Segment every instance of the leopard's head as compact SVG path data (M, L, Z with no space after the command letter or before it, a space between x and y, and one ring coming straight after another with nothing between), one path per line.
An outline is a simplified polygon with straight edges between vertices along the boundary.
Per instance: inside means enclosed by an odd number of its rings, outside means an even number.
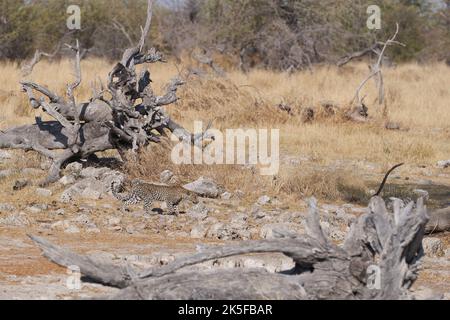
M193 192L187 192L185 196L185 199L192 202L192 203L197 204L199 203L199 200L197 194Z

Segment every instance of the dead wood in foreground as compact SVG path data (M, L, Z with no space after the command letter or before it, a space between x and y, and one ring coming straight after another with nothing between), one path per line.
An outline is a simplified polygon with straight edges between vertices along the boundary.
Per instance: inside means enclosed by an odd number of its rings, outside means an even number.
M428 219L427 211L421 197L416 204L411 202L406 207L394 206L394 213L388 212L382 199L376 196L371 199L366 213L359 217L351 227L343 246L334 245L325 235L319 221L319 215L315 199L310 200L306 235L280 235L278 239L240 242L235 244L207 248L195 254L180 258L165 266L139 271L107 263L98 264L90 258L80 255L55 245L40 237L30 236L33 241L41 248L45 257L57 264L64 266L78 265L83 276L104 285L120 288L119 294L107 298L114 299L409 299L409 289L417 278L419 261L423 254L422 241ZM263 269L244 269L201 271L183 270L183 268L210 260L250 253L266 253L279 252L293 259L296 268L278 273L270 273Z

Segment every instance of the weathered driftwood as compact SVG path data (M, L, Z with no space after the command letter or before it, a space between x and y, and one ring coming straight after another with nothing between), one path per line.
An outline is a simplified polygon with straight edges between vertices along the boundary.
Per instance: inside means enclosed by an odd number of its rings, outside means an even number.
M21 82L23 90L28 97L31 106L35 109L40 108L52 117L55 121L43 121L38 117L35 124L13 128L0 132L0 148L35 150L54 161L48 176L42 184L51 183L59 179L61 167L68 162L88 157L98 152L116 148L125 161L127 151L137 152L150 143L157 143L167 136L166 129L181 140L201 146L202 134L193 135L171 119L162 108L177 101L177 89L185 83L177 77L167 85L166 93L162 96L156 96L150 86L150 73L147 69L138 75L136 71L137 64L164 62L162 55L154 49L144 52L145 41L150 29L152 14L153 0L148 0L147 17L139 42L136 46L126 49L120 62L116 64L108 76L107 88L94 95L89 102L77 103L73 93L82 81L80 65L81 56L78 44L74 47L68 45L75 53L76 80L67 86L67 99L59 96L46 87L27 81ZM29 68L30 72L42 54L38 53ZM37 98L36 93L42 96Z
M422 241L428 219L427 211L422 199L403 208L396 206L393 214L387 212L384 202L380 197L373 197L366 212L352 225L346 240L342 246L337 246L327 239L320 225L318 210L315 200L311 199L307 222L307 235L280 234L278 239L271 240L249 241L224 246L208 247L195 254L177 259L168 265L138 272L128 266L121 266L105 263L97 263L89 257L82 256L52 244L42 238L29 236L43 251L44 256L62 266L78 265L83 275L97 282L122 289L112 299L399 299L410 298L408 290L418 276L418 263L423 254ZM183 270L183 268L207 261L241 254L279 252L293 259L295 268L278 273L270 273L262 269L244 269L199 271ZM378 271L378 278L372 274L371 271Z

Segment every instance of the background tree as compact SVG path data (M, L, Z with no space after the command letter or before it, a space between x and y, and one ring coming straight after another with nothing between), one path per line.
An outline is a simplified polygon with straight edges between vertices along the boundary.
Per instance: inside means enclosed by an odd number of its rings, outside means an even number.
M235 64L247 69L255 66L282 70L307 68L316 63L334 63L345 54L367 48L379 40L385 39L398 21L401 31L398 40L406 44L406 48L392 50L391 57L397 61L430 61L447 59L450 50L449 1L409 0L322 0L160 0L155 10L157 14L150 33L152 44L162 52L179 57L200 48L210 52L217 52L231 57ZM31 1L5 0L0 3L0 59L20 60L31 57L36 49L48 49L56 43L69 42L79 39L81 48L89 49L89 55L118 59L124 49L140 37L139 24L145 17L145 0L96 0L37 0ZM66 28L67 8L71 4L80 5L82 18L81 30L71 32ZM366 25L368 5L379 5L382 12L382 30L369 30ZM62 50L59 55L67 55L70 51Z

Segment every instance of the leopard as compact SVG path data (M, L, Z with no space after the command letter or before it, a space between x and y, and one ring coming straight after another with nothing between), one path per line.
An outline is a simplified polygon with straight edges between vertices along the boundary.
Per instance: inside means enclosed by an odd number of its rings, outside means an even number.
M155 201L160 201L166 203L169 215L178 215L179 213L178 205L184 200L197 204L199 201L197 194L180 186L174 186L154 184L137 179L133 179L131 182L131 190L127 193L118 193L119 186L117 181L112 181L111 188L114 197L123 202L124 206L135 205L143 202L143 208L147 214L152 214L153 209L151 204Z

